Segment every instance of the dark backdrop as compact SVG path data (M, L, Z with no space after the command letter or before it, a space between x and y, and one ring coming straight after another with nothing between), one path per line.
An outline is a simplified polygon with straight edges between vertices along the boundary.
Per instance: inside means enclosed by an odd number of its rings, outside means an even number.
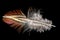
M24 0L20 1L22 0L18 1L19 0L15 1L16 0L12 1L11 0L9 1L5 0L3 1L4 0L0 1L0 39L3 40L3 39L6 40L4 39L13 40L53 40L51 39L55 40L53 39L58 39L59 31L59 27L58 30L55 29L60 26L58 26L58 17L57 19L58 15L57 17L58 13L56 11L57 8L55 2L51 1L44 1L32 0L28 0L22 1ZM9 27L9 25L8 25L2 21L2 16L7 12L11 10L20 9L26 14L29 7L41 9L41 12L45 12L40 14L44 15L42 16L45 17L53 21L53 24L57 26L56 27L51 29L50 31L45 31L44 33L40 33L35 31L31 31L30 33L30 37L29 34L29 32L22 33L18 34L17 31Z

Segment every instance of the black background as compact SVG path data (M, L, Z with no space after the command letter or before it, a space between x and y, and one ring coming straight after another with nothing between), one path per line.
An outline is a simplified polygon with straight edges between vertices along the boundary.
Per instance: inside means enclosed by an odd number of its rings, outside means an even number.
M19 0L15 1L16 0L12 1L11 0L9 1L5 0L3 1L4 0L0 1L0 22L1 20L0 25L0 39L3 40L3 39L6 40L4 39L13 40L52 40L57 39L58 40L59 31L59 28L58 29L58 30L56 30L57 28L58 27L60 27L56 24L58 24L58 20L57 22L58 19L57 16L58 18L58 13L56 11L57 7L56 6L58 5L54 4L57 2L51 1L44 1L32 0L28 0L22 1L24 0L20 1L22 0L18 1ZM57 26L54 28L53 27L50 31L46 31L43 33L41 33L33 31L30 32L30 36L29 37L29 32L22 33L18 34L17 31L9 27L9 25L8 25L2 21L2 17L6 12L17 9L20 9L26 14L29 7L35 8L42 9L41 11L45 13L40 13L44 16L42 17L45 17L53 21L53 24Z

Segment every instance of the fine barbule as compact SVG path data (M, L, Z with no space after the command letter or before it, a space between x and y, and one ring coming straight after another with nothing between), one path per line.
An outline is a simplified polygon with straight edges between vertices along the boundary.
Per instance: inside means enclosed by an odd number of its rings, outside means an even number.
M3 16L3 17L12 19L16 21L21 23L25 29L24 28L24 32L28 30L28 31L35 30L38 32L43 32L49 30L53 27L57 27L55 25L51 25L53 24L51 20L49 20L46 18L44 19L40 13L40 10L33 9L29 9L27 15L27 16L16 15L8 16Z
M26 30L29 30L27 29L31 30L32 30L32 29L37 31L42 32L49 30L53 27L54 27L56 26L52 25L52 21L45 18L45 20L40 13L40 10L36 11L37 10L29 10L28 13L28 19L31 19L29 20L31 21L28 20L27 23L28 26L27 26Z

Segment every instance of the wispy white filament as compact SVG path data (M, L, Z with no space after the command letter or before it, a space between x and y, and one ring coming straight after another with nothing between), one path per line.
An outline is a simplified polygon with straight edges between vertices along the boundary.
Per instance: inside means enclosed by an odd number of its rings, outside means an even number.
M39 9L38 11L30 10L32 11L28 11L28 17L27 15L28 19L32 20L31 21L27 21L27 25L28 25L26 29L27 31L28 29L31 30L33 29L40 32L44 32L45 30L49 30L53 27L54 27L56 26L52 25L52 21L45 18L45 20L40 13Z

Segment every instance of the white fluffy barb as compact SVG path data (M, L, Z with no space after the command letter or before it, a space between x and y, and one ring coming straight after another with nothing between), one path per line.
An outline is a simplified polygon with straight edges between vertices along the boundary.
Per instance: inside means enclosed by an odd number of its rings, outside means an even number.
M56 26L52 25L52 21L49 20L45 18L45 20L40 13L40 10L36 11L37 10L34 11L33 9L32 11L28 11L28 19L32 20L27 22L28 27L26 28L29 28L31 31L33 29L40 32L44 32L44 30L49 30L53 27L54 27Z

